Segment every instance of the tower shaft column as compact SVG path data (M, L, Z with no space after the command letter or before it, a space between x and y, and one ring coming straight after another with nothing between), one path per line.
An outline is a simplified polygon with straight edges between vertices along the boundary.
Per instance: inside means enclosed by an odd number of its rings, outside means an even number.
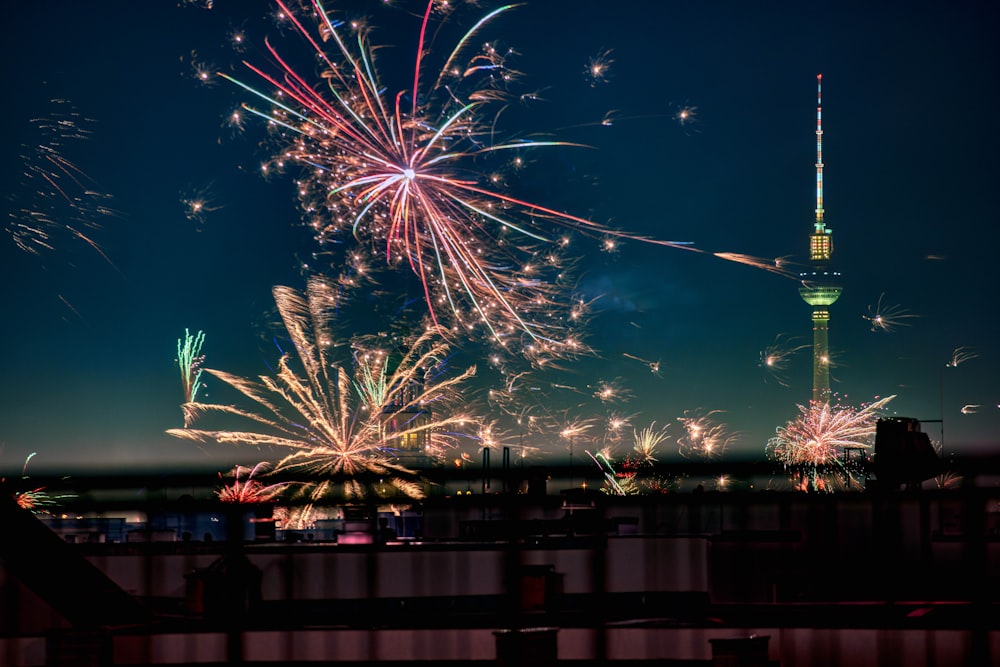
M813 333L813 389L812 400L816 402L829 402L830 396L830 386L829 369L830 365L828 335L830 315L827 309L814 309L812 313Z

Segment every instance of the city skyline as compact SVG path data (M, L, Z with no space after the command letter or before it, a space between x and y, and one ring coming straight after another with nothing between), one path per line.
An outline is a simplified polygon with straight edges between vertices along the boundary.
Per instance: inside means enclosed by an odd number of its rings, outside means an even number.
M1000 424L995 310L988 301L999 285L987 266L999 238L989 191L998 171L990 158L998 140L988 131L998 51L986 38L997 17L972 5L921 4L893 11L777 7L758 13L728 2L717 8L626 6L611 15L594 3L536 2L513 8L486 31L511 51L518 99L495 118L503 136L544 136L570 145L540 149L509 184L515 196L640 237L690 244L698 253L623 237L613 253L585 236L571 239L578 279L566 293L592 305L587 341L597 352L537 378L564 420L594 420L591 435L614 413L631 417L632 428L667 426L662 460L677 458L684 417L709 415L731 434L730 457L763 459L767 439L811 398L809 310L795 294L796 281L752 264L757 257L803 264L813 204L815 76L824 73L826 213L837 235L836 267L844 269L844 294L830 307L833 397L856 406L895 394L888 413L926 420L925 430L952 455L996 454ZM19 7L5 31L4 83L18 94L3 141L9 196L4 256L7 365L0 470L12 475L32 451L37 470L179 466L220 467L225 460L253 464L253 449L194 446L165 434L184 423L175 345L187 330L204 332L205 366L251 377L271 372L278 359L271 288L305 286L303 266L323 263L299 212L292 177L261 177L263 122L247 118L241 133L226 123L249 95L224 80L198 81L205 71L247 76L239 61L267 61L264 36L311 67L302 43L265 16L270 3L164 3L147 7L114 1L98 8L63 7L44 23L42 8ZM62 138L57 151L87 174L108 198L71 207L81 221L48 238L16 233L26 211L39 206L28 172L49 154L30 150L52 138L38 118L71 118L85 138ZM343 19L368 18L386 87L406 89L406 67L424 3L361 3ZM369 297L372 311L388 306L397 283L389 277ZM462 8L447 20L466 28L492 8ZM547 38L555 26L573 34L575 45L553 52ZM566 457L567 446L555 431L538 456ZM484 352L471 346L462 352L485 368ZM611 387L623 397L615 403L601 397Z

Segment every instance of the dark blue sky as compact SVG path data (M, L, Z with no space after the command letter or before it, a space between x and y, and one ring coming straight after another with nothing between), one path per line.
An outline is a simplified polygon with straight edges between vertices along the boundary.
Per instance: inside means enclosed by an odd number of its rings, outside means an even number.
M1000 450L1000 366L995 259L1000 243L995 196L997 190L998 16L988 2L806 3L591 1L537 0L511 11L486 32L516 50L525 90L541 90L544 101L501 117L500 132L544 130L594 149L557 148L543 157L544 172L522 176L525 197L641 235L691 242L703 250L804 258L815 206L815 76L824 74L825 205L845 290L832 309L833 390L855 405L894 393L891 412L932 421L944 413L947 450L976 455ZM210 10L191 2L38 1L8 9L2 30L4 107L3 164L8 229L34 201L23 156L43 140L31 120L54 112L53 99L65 99L90 120L91 137L62 147L63 155L91 176L117 213L91 232L114 266L71 234L53 236L50 251L25 254L6 233L1 244L5 359L0 426L0 471L16 471L31 451L35 469L122 468L256 462L243 451L200 448L163 434L180 424L180 385L174 346L186 328L206 331L207 366L249 375L266 372L277 352L261 337L275 284L303 285L297 262L311 252L289 180L259 178L259 127L234 136L224 118L246 95L223 81L207 88L192 77L192 60L227 69L236 62L226 32L241 26L256 45L268 34L286 52L307 53L299 42L267 22L268 2L218 0ZM611 256L580 242L581 287L599 308L589 331L601 357L582 361L553 382L587 388L618 377L635 397L618 410L635 415L634 425L674 423L687 410L713 411L736 437L733 456L760 457L767 438L810 398L809 354L792 356L783 386L759 367L760 352L779 336L810 342L810 315L792 280L702 254L629 242ZM384 83L406 85L407 71L390 65L408 60L422 2L365 3L375 42L400 46L380 57ZM864 317L884 293L884 302L915 316L891 333L873 331ZM582 74L589 59L609 49L613 60L608 81L592 86ZM187 220L181 198L202 191L218 208L197 221ZM944 367L958 347L976 355L954 369ZM455 16L464 28L492 6ZM626 355L661 362L660 376ZM685 106L697 112L685 125L673 118ZM938 424L924 427L937 440ZM611 127L598 122L613 111Z

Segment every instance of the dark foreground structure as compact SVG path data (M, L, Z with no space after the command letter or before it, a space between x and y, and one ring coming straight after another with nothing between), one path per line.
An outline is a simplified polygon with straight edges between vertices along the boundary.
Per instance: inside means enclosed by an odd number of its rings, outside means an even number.
M580 470L523 471L518 481L467 476L443 481L440 494L423 501L348 506L306 531L280 530L267 509L210 502L211 476L146 479L76 479L77 494L59 517L35 515L17 506L10 493L0 493L0 663L11 667L53 665L412 665L769 665L933 667L1000 664L1000 471L990 462L974 462L951 477L952 489L925 484L831 493L778 492L749 481L726 492L702 489L622 498L588 490L601 484ZM742 479L765 477L770 471L749 467ZM568 477L577 487L554 491ZM710 481L717 471L703 468L697 471Z

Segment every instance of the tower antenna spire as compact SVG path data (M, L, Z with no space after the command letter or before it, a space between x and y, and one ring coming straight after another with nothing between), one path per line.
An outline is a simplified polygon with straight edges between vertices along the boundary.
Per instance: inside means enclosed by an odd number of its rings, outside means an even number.
M823 165L822 142L823 133L822 126L822 74L817 74L817 103L816 126L817 155L816 168L816 193L815 228L816 232L822 232L825 228L823 200Z

